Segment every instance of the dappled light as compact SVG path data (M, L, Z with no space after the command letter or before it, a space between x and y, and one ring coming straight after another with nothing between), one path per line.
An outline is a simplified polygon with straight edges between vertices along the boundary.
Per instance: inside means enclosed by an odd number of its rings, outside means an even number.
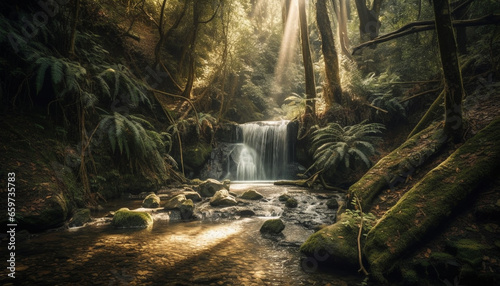
M0 285L484 285L500 285L500 176L500 29L500 2L467 0L337 0L123 0L23 1L7 0L0 2L0 191L2 266Z

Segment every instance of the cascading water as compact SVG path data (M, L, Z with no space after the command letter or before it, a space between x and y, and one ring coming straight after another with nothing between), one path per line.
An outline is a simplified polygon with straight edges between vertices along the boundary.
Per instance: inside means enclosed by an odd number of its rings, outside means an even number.
M287 178L287 167L290 162L289 147L291 142L288 135L288 125L289 121L265 121L261 122L253 122L240 125L242 132L242 137L243 145L240 149L237 168L236 180L247 181L270 180L284 179Z

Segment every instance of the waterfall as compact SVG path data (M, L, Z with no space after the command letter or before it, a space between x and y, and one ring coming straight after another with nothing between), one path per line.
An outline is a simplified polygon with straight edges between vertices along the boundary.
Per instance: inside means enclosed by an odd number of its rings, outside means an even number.
M287 168L290 161L289 151L290 141L288 138L288 126L289 121L265 121L261 122L253 122L240 125L242 132L242 137L243 145L240 149L239 158L237 168L237 180L253 181L258 180L272 180L285 179L287 176Z

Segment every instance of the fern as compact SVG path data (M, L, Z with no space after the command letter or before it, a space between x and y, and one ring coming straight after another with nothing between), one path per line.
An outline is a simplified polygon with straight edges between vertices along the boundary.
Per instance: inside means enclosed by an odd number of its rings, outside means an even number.
M351 168L355 168L356 161L361 161L367 167L372 166L369 157L375 155L376 151L374 145L381 141L379 135L385 127L381 124L377 123L367 123L364 121L356 125L343 127L336 123L329 123L326 127L318 129L312 133L313 137L312 149L314 153L313 157L314 163L309 169L314 168L318 170L331 171L339 170L340 167Z
M112 101L118 98L122 101L134 107L139 105L139 103L143 103L151 105L149 99L145 93L145 87L143 83L135 78L128 68L120 64L110 66L100 73L95 78L97 83L100 88L102 94L108 96Z
M47 75L54 90L56 91L58 99L63 99L68 93L74 95L81 91L80 82L84 81L84 77L86 74L86 69L82 67L79 63L62 58L57 58L53 56L41 56L37 53L33 53L29 59L34 59L34 63L31 68L35 73L35 80L36 92L38 95L43 88Z
M106 135L109 141L112 153L119 155L125 155L132 169L135 168L146 173L157 173L164 174L167 167L167 160L171 165L176 166L175 162L172 157L166 153L170 151L171 141L170 134L164 133L158 133L155 131L144 128L144 126L152 129L153 125L146 120L138 116L130 115L126 116L116 112L111 115L103 115L99 125L100 132Z

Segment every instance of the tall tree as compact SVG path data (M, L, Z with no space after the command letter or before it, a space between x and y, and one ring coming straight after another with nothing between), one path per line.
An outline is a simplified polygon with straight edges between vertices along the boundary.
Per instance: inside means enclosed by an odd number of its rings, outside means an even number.
M315 79L313 65L310 48L308 28L307 19L306 13L305 0L299 0L299 13L300 33L301 37L302 51L305 73L306 95L306 103L305 118L315 117L315 104L316 96L315 83Z
M324 91L324 96L327 107L331 106L335 103L342 104L342 91L340 81L338 57L336 52L333 33L331 29L331 25L326 4L326 0L317 0L316 5L316 18L322 45L322 51L324 58L326 81Z
M334 7L337 18L338 26L339 24L338 31L341 49L342 53L346 56L350 58L351 56L350 51L350 43L348 35L347 24L349 18L348 14L349 0L340 0L338 1L332 0L333 7Z
M379 20L381 5L383 0L374 0L370 9L367 5L366 0L355 0L355 2L359 18L359 23L360 37L362 42L374 39L378 36L381 24Z
M463 125L462 114L462 100L465 94L461 72L459 64L457 44L452 23L450 5L449 0L433 0L433 4L435 19L435 24L438 38L440 54L444 78L445 106L445 123L444 128L446 133L453 138L455 142L460 141L462 134Z

